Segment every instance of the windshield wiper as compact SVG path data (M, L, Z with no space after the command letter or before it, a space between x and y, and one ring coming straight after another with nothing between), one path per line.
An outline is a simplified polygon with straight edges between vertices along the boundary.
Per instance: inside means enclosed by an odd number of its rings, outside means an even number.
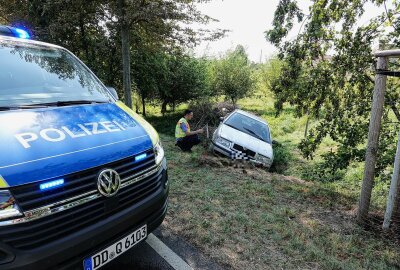
M38 105L34 104L36 105L27 105L11 106L0 106L0 111L19 110L17 109L30 109L41 108L45 108L48 106L42 105Z
M45 103L29 104L22 105L8 106L0 106L0 111L5 111L23 109L32 109L41 108L52 107L54 106L59 107L71 105L90 104L104 103L108 103L106 101L102 101L82 100L76 100L72 101L61 101Z
M30 105L28 106L36 106L34 105L43 106L55 106L59 107L71 105L91 104L102 103L108 103L105 101L87 100L73 100L71 101L59 101L46 103L42 103Z
M244 127L242 128L249 132L252 133L250 134L257 138L263 141L265 141L261 136L254 132L254 131Z

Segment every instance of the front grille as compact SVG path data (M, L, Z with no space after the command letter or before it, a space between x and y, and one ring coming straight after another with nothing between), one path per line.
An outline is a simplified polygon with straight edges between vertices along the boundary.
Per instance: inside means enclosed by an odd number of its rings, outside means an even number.
M41 246L91 225L125 208L138 202L158 190L162 184L163 176L162 169L136 183L122 188L114 197L108 198L102 196L91 201L64 211L35 220L30 222L8 226L0 227L0 238L4 242L18 249L29 250Z
M20 207L24 211L26 211L55 203L78 196L82 195L89 192L97 190L97 176L100 170L107 168L115 169L123 180L128 177L155 166L155 161L153 149L145 152L147 155L145 159L138 162L135 162L133 157L126 158L121 160L68 175L64 176L64 185L61 187L56 189L45 191L41 191L39 186L42 182L33 183L12 188L11 190ZM50 179L47 182L55 179Z
M254 158L256 154L254 151L247 149L245 151L244 147L240 146L242 145L234 144L233 147L233 149L240 151L246 154L246 155Z

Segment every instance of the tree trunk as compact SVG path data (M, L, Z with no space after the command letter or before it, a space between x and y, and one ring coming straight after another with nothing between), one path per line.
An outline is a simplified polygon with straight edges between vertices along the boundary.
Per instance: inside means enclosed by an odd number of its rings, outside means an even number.
M130 65L130 55L129 28L129 24L126 19L125 0L119 0L119 6L121 14L121 33L122 49L123 71L123 85L125 100L125 104L130 108L132 108L132 97L131 88Z
M307 119L305 130L304 137L305 138L307 138L309 125L310 116L308 114Z
M368 142L366 152L364 175L360 197L357 219L361 224L368 216L371 196L374 180L375 169L378 147L379 136L381 127L382 113L383 115L384 100L386 88L386 75L377 74L375 78L375 85L373 95L373 101L370 121L369 125ZM385 70L387 67L388 58L384 57L379 57L377 63L377 69Z
M166 113L167 109L167 102L164 100L162 103L161 109L161 113L164 115Z
M89 52L89 48L87 40L87 35L86 37L84 22L83 17L84 16L80 15L79 20L79 25L81 38L81 42L83 46L85 53L86 61L90 62Z
M143 116L146 116L146 111L145 102L145 98L142 94L142 112Z
M140 108L139 99L135 98L135 110L138 115L140 113L139 108Z

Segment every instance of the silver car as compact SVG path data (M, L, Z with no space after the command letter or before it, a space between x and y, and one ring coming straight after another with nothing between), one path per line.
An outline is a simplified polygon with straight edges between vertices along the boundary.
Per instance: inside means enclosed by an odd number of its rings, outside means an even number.
M214 151L229 157L232 159L239 159L248 160L255 163L261 164L267 168L271 167L273 160L273 154L272 141L268 124L266 121L250 113L240 110L236 110L222 121L213 135L211 149Z

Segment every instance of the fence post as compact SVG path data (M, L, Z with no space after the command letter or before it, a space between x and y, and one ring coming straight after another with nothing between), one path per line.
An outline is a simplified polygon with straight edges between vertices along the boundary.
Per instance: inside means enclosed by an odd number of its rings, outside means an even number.
M400 130L399 132L397 146L396 154L394 164L393 174L392 175L390 188L385 215L383 225L383 229L386 230L389 228L393 212L394 207L394 203L397 197L398 186L398 182L400 170Z
M376 74L375 79L375 85L373 95L373 101L369 126L368 141L366 152L364 174L358 210L357 219L360 223L368 215L372 189L373 187L378 143L384 104L384 99L386 88L386 75ZM386 56L377 58L377 70L386 70L388 60Z

